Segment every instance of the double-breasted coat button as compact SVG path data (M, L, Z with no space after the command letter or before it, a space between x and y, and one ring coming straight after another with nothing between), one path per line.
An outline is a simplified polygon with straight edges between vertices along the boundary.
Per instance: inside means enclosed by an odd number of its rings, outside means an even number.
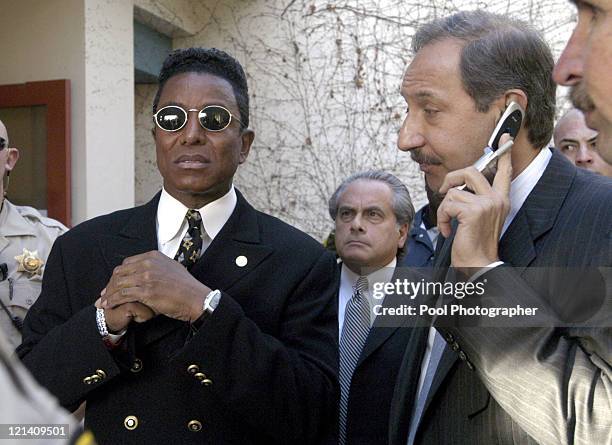
M458 355L459 355L459 357L462 361L466 361L467 360L467 356L464 351L460 351Z
M471 371L474 371L475 369L474 365L468 360L466 360L466 363L468 367Z
M141 360L137 358L133 361L130 371L133 373L139 373L143 368L143 364Z
M213 384L212 380L208 379L206 375L200 372L197 373L193 375L199 382L205 386L209 386Z
M454 336L450 333L446 333L444 337L450 343L454 342Z
M191 432L197 432L201 431L202 427L202 423L200 421L196 420L192 420L188 422L187 427Z
M453 342L451 346L451 349L456 352L460 349L459 344L457 342Z
M99 377L99 380L101 380L105 379L107 375L103 370L99 369L94 373Z
M135 430L138 426L138 419L136 416L130 415L131 416L127 416L124 420L124 425L127 430Z
M92 384L91 377L88 376L83 379L83 383L87 384L88 385Z
M200 371L200 370L199 366L195 364L192 364L188 366L187 370L190 374L194 375Z

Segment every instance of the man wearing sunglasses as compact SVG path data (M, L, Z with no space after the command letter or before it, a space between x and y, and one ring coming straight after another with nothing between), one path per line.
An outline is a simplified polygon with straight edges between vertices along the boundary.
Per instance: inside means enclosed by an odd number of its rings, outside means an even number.
M9 137L5 125L0 120L0 286L0 328L12 348L16 348L21 342L22 336L21 332L24 317L40 293L43 274L47 257L56 238L67 230L60 222L45 217L31 207L15 205L5 198L8 192L10 175L19 158L19 149L9 146Z
M101 443L141 443L282 444L322 443L335 425L337 402L337 336L335 300L337 267L333 256L311 238L275 218L254 210L232 183L237 167L247 159L255 133L250 129L246 77L239 63L226 53L215 49L192 48L173 52L163 65L153 106L154 136L163 189L148 204L84 222L59 240L51 254L44 291L25 323L25 338L19 354L36 377L56 395L64 406L73 408L87 401L86 423Z

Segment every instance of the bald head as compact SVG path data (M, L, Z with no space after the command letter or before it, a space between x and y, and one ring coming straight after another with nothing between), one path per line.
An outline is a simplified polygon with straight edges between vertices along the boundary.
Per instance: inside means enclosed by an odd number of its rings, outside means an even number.
M9 147L8 132L4 123L0 120L0 137L2 140L0 146L0 202L3 201L5 192L4 185L4 179L14 168L19 158L19 152L17 148Z
M4 140L5 146L8 146L8 141L9 143L8 137L8 133L6 128L3 122L0 119L0 138L2 138ZM2 147L0 147L0 148L4 148Z
M554 142L556 147L572 162L577 166L581 167L606 176L612 176L612 166L604 161L599 154L597 146L598 133L587 126L585 120L583 113L577 109L570 109L558 122L554 131Z

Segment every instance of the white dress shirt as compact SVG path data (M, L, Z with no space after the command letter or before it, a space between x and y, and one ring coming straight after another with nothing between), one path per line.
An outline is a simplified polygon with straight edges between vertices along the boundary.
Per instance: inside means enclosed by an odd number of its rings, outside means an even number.
M543 148L537 156L532 161L511 183L509 196L510 200L510 210L502 228L500 239L507 229L544 172L552 156L551 150L547 148ZM417 394L420 393L429 363L435 336L439 336L441 341L444 341L438 331L432 326L429 331L427 345L422 363ZM483 269L483 273L490 267L495 267L503 262L496 262ZM438 238L439 232L432 241L435 247ZM433 235L428 231L430 237ZM437 363L432 365L437 366Z
M341 277L339 295L338 320L339 334L341 334L344 321L346 306L353 294L355 284L360 276L351 270L343 263L341 269ZM397 259L395 258L383 268L377 270L367 275L369 288L376 282L390 282L397 263ZM365 296L370 306L370 325L371 327L376 317L373 313L372 308L375 304L382 304L384 299L374 301L368 289Z
M185 217L189 208L173 197L163 188L159 201L156 222L158 245L158 251L171 258L175 257L181 242L189 227ZM202 236L203 243L201 253L202 254L218 234L229 219L237 204L237 197L233 184L229 191L223 196L199 209L194 209L200 212L204 229Z
M173 259L178 251L179 246L189 227L185 217L189 209L166 191L162 189L157 211L156 228L158 243L158 250L165 255ZM193 209L199 211L205 231L202 235L202 247L200 257L229 219L236 206L237 198L233 184L229 191L223 196L199 209ZM127 328L119 334L109 334L111 343L117 343L127 331Z

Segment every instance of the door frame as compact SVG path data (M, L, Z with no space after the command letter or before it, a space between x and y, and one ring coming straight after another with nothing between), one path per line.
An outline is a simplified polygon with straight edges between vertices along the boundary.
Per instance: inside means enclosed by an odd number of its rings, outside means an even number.
M47 107L46 119L47 133L47 162L46 166L47 184L47 206L48 216L60 221L67 226L71 226L71 142L70 79L61 79L46 81L37 81L20 84L0 85L0 108L37 106L42 105Z

